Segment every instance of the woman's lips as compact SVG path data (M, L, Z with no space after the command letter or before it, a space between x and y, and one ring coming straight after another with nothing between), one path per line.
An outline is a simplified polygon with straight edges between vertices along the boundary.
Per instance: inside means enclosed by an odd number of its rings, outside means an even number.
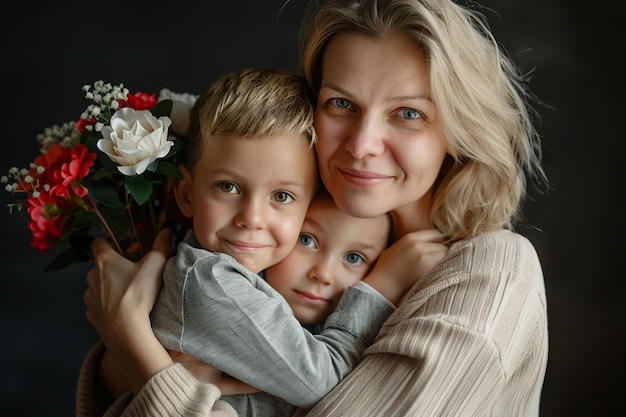
M356 185L363 186L372 186L377 185L386 181L391 177L379 174L373 172L363 171L347 168L337 168L342 177L348 182Z

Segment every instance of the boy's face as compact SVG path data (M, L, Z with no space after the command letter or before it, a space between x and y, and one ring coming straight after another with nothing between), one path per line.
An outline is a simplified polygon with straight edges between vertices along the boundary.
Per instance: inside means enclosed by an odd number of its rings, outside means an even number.
M293 248L297 241L305 214L314 193L317 178L315 154L302 136L285 135L277 137L256 139L216 136L204 142L201 157L195 166L192 176L184 169L185 179L179 183L177 201L187 200L188 204L182 203L183 213L192 217L195 234L201 246L208 250L228 253L250 270L257 273L283 259Z
M286 299L298 320L304 324L322 323L335 309L345 289L365 277L372 268L377 258L386 246L390 227L389 217L385 215L372 218L357 218L348 216L339 210L329 196L324 194L317 196L312 202L304 222L297 245L283 261L266 270L265 280Z

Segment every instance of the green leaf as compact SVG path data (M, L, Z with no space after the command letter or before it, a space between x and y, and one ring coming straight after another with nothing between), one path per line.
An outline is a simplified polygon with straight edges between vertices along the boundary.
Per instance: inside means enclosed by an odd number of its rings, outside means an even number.
M100 210L103 217L106 219L107 223L115 236L119 239L126 237L129 233L130 227L130 221L127 214L126 210L121 210L106 208Z
M160 161L156 173L181 180L184 179L180 170L176 165L166 161Z
M143 205L148 199L152 193L153 188L151 184L147 180L141 176L127 176L125 180L125 187L128 192L139 205Z
M118 192L114 189L98 181L85 177L82 183L89 191L89 195L97 202L109 207L120 209L125 208L125 204L120 201Z
M65 268L69 266L77 260L78 256L78 252L76 248L72 247L63 252L51 261L44 269L45 272L57 271Z
M151 113L156 117L167 116L169 117L171 114L173 105L173 101L171 100L164 100L159 102L151 109Z
M101 137L97 136L84 132L81 136L81 137L80 141L87 147L90 152L94 152L100 154L101 152L97 147L97 142L100 138Z
M176 153L187 148L188 143L187 140L177 138L174 142L173 146L171 147L170 154L172 153Z
M101 168L93 174L93 180L97 180L108 177L112 175L118 174L120 173L115 164L107 164Z
M82 210L77 211L74 217L74 221L75 225L79 226L84 225L94 225L99 223L99 219L94 213Z

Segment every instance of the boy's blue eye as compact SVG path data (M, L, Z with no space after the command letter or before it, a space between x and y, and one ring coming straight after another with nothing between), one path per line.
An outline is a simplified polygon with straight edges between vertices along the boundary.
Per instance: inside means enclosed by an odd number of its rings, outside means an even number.
M360 254L356 253L349 253L344 257L347 262L351 264L357 265L365 262L365 259Z
M233 193L233 194L238 192L238 188L235 184L231 182L223 181L224 182L219 182L216 186L217 189L223 192L228 193Z
M314 248L315 246L315 242L312 236L308 235L309 234L302 233L299 237L299 243L304 246L307 247Z

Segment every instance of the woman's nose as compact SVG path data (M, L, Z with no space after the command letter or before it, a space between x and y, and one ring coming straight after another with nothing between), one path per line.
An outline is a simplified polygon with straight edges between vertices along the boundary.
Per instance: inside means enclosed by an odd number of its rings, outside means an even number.
M361 159L368 156L376 156L384 153L384 128L383 123L374 117L364 116L357 119L351 129L344 145L347 151L356 159Z

